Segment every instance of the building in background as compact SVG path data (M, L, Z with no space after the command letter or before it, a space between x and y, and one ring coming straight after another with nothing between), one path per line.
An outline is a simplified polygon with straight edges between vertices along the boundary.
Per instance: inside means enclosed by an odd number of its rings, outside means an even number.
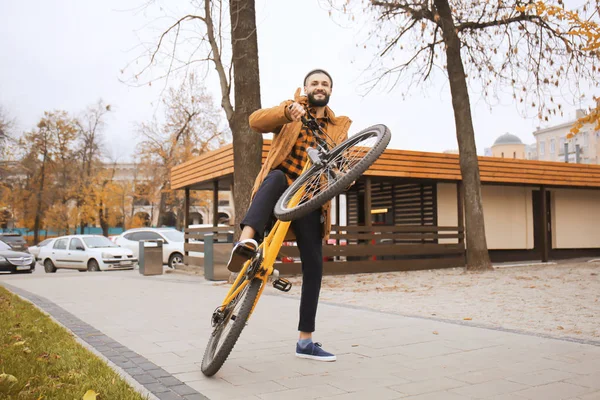
M515 135L509 133L505 133L497 138L491 148L492 157L506 158L517 159L526 159L526 147L519 137Z
M566 137L576 121L585 115L584 110L577 110L573 120L562 124L547 128L536 130L533 134L536 139L537 154L540 161L550 161L575 163L577 162L587 164L600 164L600 150L599 141L600 131L595 131L593 124L586 124L575 137L568 139Z

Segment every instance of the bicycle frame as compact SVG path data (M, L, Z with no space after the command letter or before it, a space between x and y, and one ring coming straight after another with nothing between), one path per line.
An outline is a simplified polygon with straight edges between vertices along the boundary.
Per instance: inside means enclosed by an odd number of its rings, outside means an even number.
M258 252L262 251L263 257L260 267L254 277L263 280L262 284L250 313L251 315L259 299L267 284L268 279L274 270L274 264L280 249L290 227L291 221L282 222L284 221L277 220L269 234L264 240L258 248ZM239 283L245 276L250 265L253 260L248 260L244 265L228 292L225 299L220 308L222 310L252 281L247 279L243 283ZM304 187L294 195L289 204L292 208L298 204L304 193ZM305 173L311 165L310 160L307 160L303 169L301 175Z
M267 284L268 279L272 274L274 270L274 264L280 249L290 227L291 221L284 222L277 220L274 226L257 251L262 252L263 258L258 270L253 278L258 278L262 280L262 284L250 313L251 315L259 299ZM250 265L253 260L249 260L244 265L228 292L224 301L220 307L221 311L251 282L247 278L243 283L239 283L245 276ZM329 137L320 127L313 118L307 120L304 116L301 118L303 125L310 129L317 139L318 146L328 154L328 142L322 137ZM304 186L292 198L288 204L292 207L296 206L301 200L304 193ZM311 157L307 157L307 160L301 173L302 176L312 165Z

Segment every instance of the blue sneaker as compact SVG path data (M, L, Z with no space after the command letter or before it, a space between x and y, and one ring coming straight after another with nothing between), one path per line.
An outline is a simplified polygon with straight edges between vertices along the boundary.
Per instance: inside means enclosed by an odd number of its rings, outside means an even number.
M296 349L296 356L300 358L312 359L313 360L330 362L332 361L336 361L336 356L322 349L321 343L314 343L312 342L305 347L301 347L298 343Z

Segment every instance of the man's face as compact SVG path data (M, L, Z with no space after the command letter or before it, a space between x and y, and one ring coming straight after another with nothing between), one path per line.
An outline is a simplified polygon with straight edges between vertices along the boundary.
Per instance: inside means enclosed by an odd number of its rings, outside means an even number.
M331 82L329 78L326 74L320 73L316 73L311 75L307 78L306 83L304 89L309 101L310 106L322 107L327 105L332 91L331 86Z

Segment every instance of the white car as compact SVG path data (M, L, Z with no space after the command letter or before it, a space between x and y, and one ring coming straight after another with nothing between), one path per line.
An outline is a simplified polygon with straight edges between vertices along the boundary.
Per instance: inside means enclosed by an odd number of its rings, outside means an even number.
M184 234L176 229L170 228L136 228L125 231L113 241L118 245L132 251L136 258L139 258L139 242L142 240L159 240L163 242L163 264L167 264L170 268L174 268L178 264L183 264L184 246Z
M111 242L108 238L98 235L71 235L56 238L51 244L41 248L38 257L40 261L43 265L46 273L54 273L58 269L76 269L80 271L100 271L126 269L133 269L138 260L130 250L122 248Z
M50 239L46 239L34 246L29 247L29 253L35 257L36 261L39 261L39 258L38 258L41 248L50 244L56 239L54 238L48 238Z

